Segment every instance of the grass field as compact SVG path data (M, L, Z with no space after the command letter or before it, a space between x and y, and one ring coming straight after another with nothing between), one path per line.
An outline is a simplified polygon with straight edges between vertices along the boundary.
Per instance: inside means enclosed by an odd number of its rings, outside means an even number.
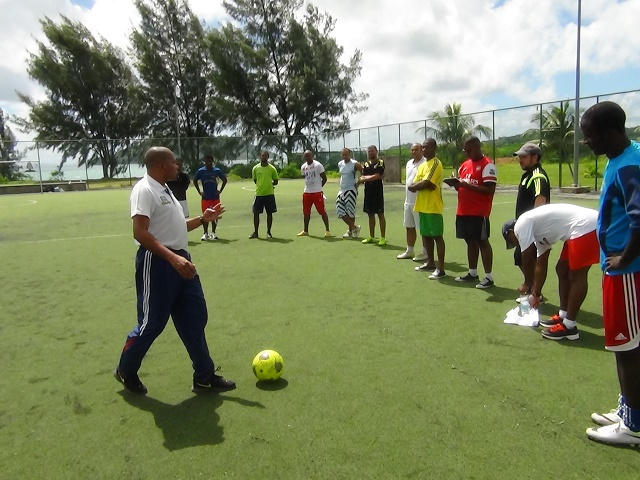
M379 247L340 238L345 228L330 208L333 238L324 240L321 218L312 215L309 238L296 238L302 224L300 201L302 181L282 181L276 191L279 210L274 219L274 240L264 240L264 217L259 240L250 240L252 183L230 183L222 196L228 211L218 228L219 242L200 243L200 230L189 233L190 249L204 285L210 314L207 333L212 355L226 377L237 381L237 390L218 396L195 396L190 392L191 366L185 351L171 325L156 342L143 363L140 375L150 392L145 398L126 395L111 376L127 333L135 323L134 254L127 189L36 195L0 196L0 354L3 370L0 380L0 479L193 479L197 478L352 479L635 479L640 466L637 450L596 445L585 437L591 411L612 409L618 393L613 355L604 351L600 312L600 274L595 266L590 273L590 291L579 320L581 340L566 343L543 340L538 330L502 324L504 314L513 307L520 276L499 234L501 223L513 215L515 193L498 192L492 213L495 287L485 292L452 280L467 269L464 242L454 239L455 194L445 191L446 279L438 283L412 268L418 264L394 258L405 246L402 219L403 188L387 185L386 202L389 246ZM250 367L253 356L265 347L278 350L285 358L284 381L272 388L257 386ZM551 268L543 313L552 314L557 307L556 280ZM596 199L562 198L552 199L596 207ZM196 214L199 202L190 188L190 209ZM324 191L332 200L338 184L331 182Z

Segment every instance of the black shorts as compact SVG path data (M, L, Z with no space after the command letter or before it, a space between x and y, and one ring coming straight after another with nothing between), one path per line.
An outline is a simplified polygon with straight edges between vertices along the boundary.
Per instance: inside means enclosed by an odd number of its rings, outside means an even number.
M275 195L271 194L273 195L259 196L255 197L253 205L252 210L254 214L261 214L265 209L268 214L277 212L275 197Z
M519 245L515 247L514 252L514 265L519 266L523 265L522 264L522 253Z
M456 238L459 238L467 240L476 241L487 240L490 235L490 223L488 217L472 216L456 216Z
M381 189L370 192L365 191L363 206L363 212L364 212L370 215L373 214L379 214L384 213L384 199L383 190Z

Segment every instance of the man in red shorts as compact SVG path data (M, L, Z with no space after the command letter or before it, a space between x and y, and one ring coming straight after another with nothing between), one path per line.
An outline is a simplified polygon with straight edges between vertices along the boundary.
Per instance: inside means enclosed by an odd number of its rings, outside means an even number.
M602 285L603 319L606 349L615 353L620 392L617 407L606 414L595 413L590 416L601 427L587 429L588 438L615 445L640 445L640 181L640 144L629 140L625 128L626 116L622 108L614 102L604 101L589 108L584 114L580 122L585 142L596 155L607 155L608 162L604 170L597 229L600 246L600 263L604 273Z
M194 185L198 193L201 197L201 208L203 213L209 208L215 209L216 205L220 205L220 195L224 189L227 183L227 176L218 168L213 166L213 156L209 154L204 157L205 165L196 171L193 181ZM208 222L202 222L204 232L201 241L218 239L216 232L217 220L212 223L212 233L208 234ZM222 180L222 186L218 191L218 179ZM198 183L199 180L202 184L202 191Z
M561 311L546 321L541 321L539 325L546 327L542 332L542 337L553 340L577 340L579 336L576 320L580 308L586 296L588 285L588 273L591 266L599 262L599 250L597 237L595 232L598 212L592 209L569 204L546 204L524 213L518 219L505 223L502 231L508 249L519 245L522 253L522 269L525 280L518 290L523 294L530 292L530 304L534 309L540 305L541 291L546 279L549 254L554 243L565 241L556 268Z
M303 196L303 215L304 227L302 231L296 235L301 236L309 236L308 230L312 206L314 206L321 216L325 226L325 232L324 237L331 237L329 226L329 220L326 211L324 201L323 187L327 181L326 173L322 164L313 158L314 155L312 151L306 150L303 155L304 162L301 167L301 173L305 180L305 186Z

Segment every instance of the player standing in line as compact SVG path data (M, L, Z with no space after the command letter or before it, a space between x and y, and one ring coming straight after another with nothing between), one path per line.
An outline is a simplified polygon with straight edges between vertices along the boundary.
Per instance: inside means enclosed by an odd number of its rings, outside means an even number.
M413 183L419 167L425 163L426 159L423 155L422 145L419 143L414 143L411 147L411 153L412 157L406 164L405 175L406 179L405 186L405 191L404 214L403 225L406 230L406 234L407 246L405 252L397 255L396 259L406 259L411 258L417 262L421 262L427 259L427 253L426 248L423 244L422 254L414 255L414 248L417 237L417 228L420 224L419 213L414 210L417 195L417 192L409 188Z
M607 155L608 162L604 170L597 229L600 246L601 266L604 272L602 284L603 320L605 335L605 348L615 354L620 392L617 408L606 414L593 413L591 418L602 427L587 429L588 438L608 443L622 445L640 445L640 144L630 141L625 130L626 116L622 108L614 102L606 101L590 107L583 115L580 124L584 137L584 143L597 155Z
M369 236L362 241L362 243L369 244L377 243L378 245L383 246L387 244L386 237L386 221L384 213L384 205L383 176L385 168L383 160L378 158L378 151L376 146L372 145L367 148L368 160L364 163L362 175L356 183L356 185L365 184L363 211L368 215L369 225ZM378 215L381 236L378 242L375 237L376 215Z
M482 145L478 137L472 136L464 143L464 150L468 158L459 168L457 179L447 179L447 183L451 182L458 193L458 202L456 220L456 238L463 238L467 245L467 251L469 270L467 274L454 278L460 282L477 282L479 279L477 271L478 258L481 255L485 273L483 280L476 284L476 288L485 289L494 286L492 274L493 252L489 241L490 233L490 223L489 218L497 181L496 167L489 158L482 153Z
M179 171L177 178L166 182L175 197L179 202L183 210L185 218L189 218L189 212L186 192L191 182L188 174L183 171L183 163L181 158L175 158L178 165Z
M360 231L360 226L355 224L355 212L357 196L356 177L356 171L362 174L363 168L361 164L351 159L351 151L347 148L343 148L341 152L342 159L338 164L338 168L340 175L340 189L337 195L336 204L337 216L347 224L348 230L343 236L343 238L358 238Z
M163 147L153 147L146 151L144 158L147 172L131 191L130 206L134 238L139 247L136 258L137 324L127 337L114 377L130 392L144 395L148 391L137 375L143 359L157 337L162 333L170 316L179 335L188 352L194 370L192 391L196 393L221 392L236 389L235 383L215 374L216 369L209 353L205 333L208 316L206 304L200 279L187 248L187 232L196 228L205 222L216 221L224 212L224 206L218 205L205 211L202 216L186 220L179 204L166 185L167 181L176 178L179 169L172 151Z
M213 155L207 154L204 158L205 165L198 170L195 175L193 181L195 187L202 199L201 204L202 213L209 208L213 208L220 203L220 195L224 189L227 183L227 177L219 168L213 166ZM216 234L217 220L212 223L212 233L208 235L208 222L203 223L204 234L201 238L202 241L209 240L217 240L218 238ZM218 179L222 180L222 186L218 191ZM202 191L200 188L198 182L202 182Z
M254 232L250 235L250 239L258 238L258 232L260 221L260 214L266 210L267 222L267 238L272 239L271 231L273 215L277 210L274 191L274 187L278 184L278 174L276 168L268 162L269 156L269 152L265 150L261 152L260 159L260 163L254 166L252 170L252 178L256 186L254 202L252 207L254 227Z
M522 255L522 269L524 276L524 281L518 289L521 294L530 293L529 301L532 308L536 308L540 305L541 290L546 280L549 256L553 245L559 241L565 241L556 267L560 308L567 313L562 319L558 314L545 322L540 322L540 326L547 327L541 332L544 338L555 340L577 340L579 336L576 320L581 306L586 296L588 287L588 273L591 265L598 263L598 243L596 233L597 211L588 208L567 204L548 204L536 208L522 214L518 220L512 220L504 224L502 231L508 249L520 244Z
M516 152L512 155L518 157L520 166L523 172L518 188L518 192L516 201L515 216L516 220L524 213L536 207L550 203L550 184L548 176L540 164L542 153L539 146L531 142L527 142ZM514 264L519 267L523 274L522 261L522 257L520 246L516 245L514 252ZM562 310L557 315L563 319L566 317L566 311ZM544 297L540 291L540 302L544 303ZM550 319L557 324L556 314ZM516 299L518 303L520 298ZM528 294L531 292L524 292Z
M305 186L302 199L303 207L303 217L304 229L296 235L299 236L309 236L308 230L311 212L311 208L313 205L321 216L325 226L325 232L324 237L331 237L329 226L329 221L324 202L323 188L327 181L327 179L324 167L321 163L314 159L314 153L310 150L306 150L303 155L304 162L301 167L301 173L305 180Z
M419 223L423 246L427 254L426 263L414 269L418 271L428 270L433 272L429 275L429 279L438 280L446 276L444 264L445 252L445 245L443 237L444 224L443 219L443 202L441 188L443 172L443 165L435 155L437 146L436 142L433 138L429 138L422 145L422 150L427 162L421 164L409 189L418 193L414 207L419 216ZM437 267L434 260L434 243L437 250Z

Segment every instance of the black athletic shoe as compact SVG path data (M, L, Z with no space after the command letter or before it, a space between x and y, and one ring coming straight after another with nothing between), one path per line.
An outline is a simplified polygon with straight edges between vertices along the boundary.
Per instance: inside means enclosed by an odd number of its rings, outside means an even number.
M144 385L140 380L137 374L128 376L125 378L120 370L116 369L114 372L114 378L124 386L126 390L132 393L144 395L147 393L147 389Z
M476 288L481 289L486 289L494 286L494 284L493 280L490 279L485 277L481 282L476 285Z
M226 380L221 376L214 373L206 380L194 380L193 383L192 392L197 394L204 393L219 393L233 390L237 387L234 381Z
M272 232L267 232L267 237L268 239L272 239L273 237L271 233Z
M454 281L463 282L475 282L479 281L479 277L476 275L472 275L468 273L463 276L456 277Z
M258 235L259 234L255 232L250 235L249 239L254 239L259 238Z

